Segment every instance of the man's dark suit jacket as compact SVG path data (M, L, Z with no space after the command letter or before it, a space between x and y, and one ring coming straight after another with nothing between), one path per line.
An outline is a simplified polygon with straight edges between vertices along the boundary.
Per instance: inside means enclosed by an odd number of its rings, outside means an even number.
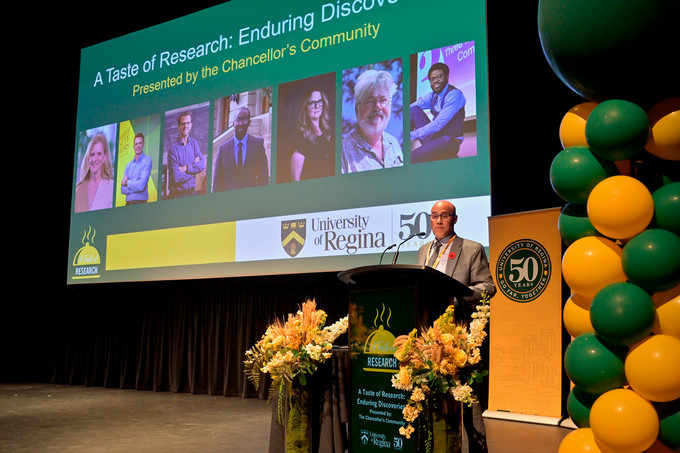
M213 191L223 191L249 187L268 185L269 181L268 166L263 139L248 134L247 141L247 151L245 161L243 166L237 167L234 155L234 139L232 138L218 148L218 156L216 160L214 171L214 180Z

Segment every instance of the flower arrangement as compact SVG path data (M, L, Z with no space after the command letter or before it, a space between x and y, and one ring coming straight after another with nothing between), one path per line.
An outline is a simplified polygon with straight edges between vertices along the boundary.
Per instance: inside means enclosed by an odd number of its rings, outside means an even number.
M397 389L412 392L403 411L404 418L408 425L400 428L400 433L408 438L415 430L412 424L426 408L430 400L437 396L452 396L454 400L470 405L476 401L471 385L475 382L480 382L488 371L479 372L475 367L481 360L480 347L487 335L485 328L489 318L489 297L485 291L468 327L454 321L454 309L452 305L427 329L423 329L419 337L416 329L405 335L398 336L394 341L395 351L394 355L400 362L400 369L392 378L392 386Z
M323 310L317 310L315 300L307 300L296 314L289 314L286 321L277 320L269 326L262 338L245 354L245 371L249 380L258 388L261 374L268 373L272 378L271 392L279 388L279 396L283 394L284 386L289 385L296 381L302 386L306 385L307 377L312 375L322 363L331 356L332 343L348 329L348 317L343 318L332 325L325 327L327 315Z

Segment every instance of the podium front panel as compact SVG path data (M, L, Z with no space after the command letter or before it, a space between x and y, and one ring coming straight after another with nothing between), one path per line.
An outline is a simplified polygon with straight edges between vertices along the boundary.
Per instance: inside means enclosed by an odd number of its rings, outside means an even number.
M350 437L351 453L368 452L416 452L414 439L407 439L398 433L399 428L405 425L402 412L409 394L391 387L392 376L399 371L399 362L394 356L394 341L396 337L408 334L416 324L416 303L417 293L414 287L359 290L350 291L349 324L349 349L351 354Z

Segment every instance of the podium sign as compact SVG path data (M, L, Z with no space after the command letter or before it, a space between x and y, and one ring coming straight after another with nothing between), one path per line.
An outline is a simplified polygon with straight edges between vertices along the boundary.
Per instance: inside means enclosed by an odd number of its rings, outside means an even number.
M351 356L350 365L351 374L350 435L352 452L394 451L415 452L414 442L399 434L399 427L405 424L402 412L409 393L392 388L391 378L399 369L399 362L394 356L394 339L400 335L409 333L415 324L415 313L405 308L413 305L415 291L412 287L403 289L355 291L350 296L350 329L349 336Z
M358 268L340 273L339 279L351 285L349 307L350 390L350 448L352 453L375 452L417 452L414 435L410 440L399 434L399 428L406 425L402 412L410 393L393 388L391 382L392 376L399 371L399 363L394 357L394 341L397 336L409 334L414 328L425 328L444 312L452 297L468 295L471 291L464 285L445 274L431 268L420 265L385 265Z

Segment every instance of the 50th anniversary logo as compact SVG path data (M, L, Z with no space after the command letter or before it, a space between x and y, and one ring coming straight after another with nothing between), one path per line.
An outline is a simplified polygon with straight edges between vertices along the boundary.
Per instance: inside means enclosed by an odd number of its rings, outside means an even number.
M549 253L539 242L529 239L521 239L511 243L502 251L498 260L496 271L496 279L499 290L507 297L514 301L524 303L535 300L544 292L551 278L552 268Z

